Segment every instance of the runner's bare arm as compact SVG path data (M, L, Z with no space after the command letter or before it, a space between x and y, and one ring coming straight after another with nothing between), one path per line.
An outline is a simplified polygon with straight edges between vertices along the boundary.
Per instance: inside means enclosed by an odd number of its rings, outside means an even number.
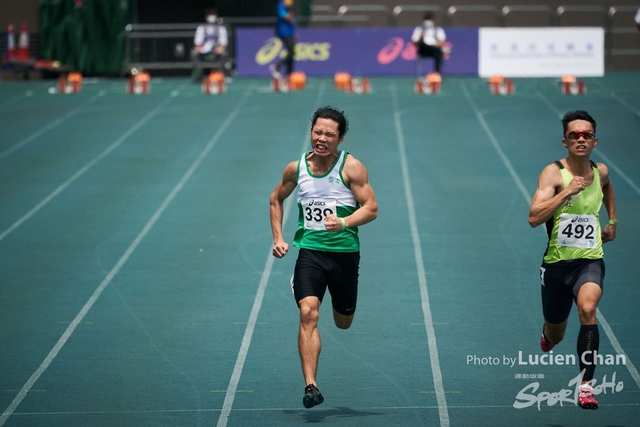
M579 177L573 179L567 188L563 188L563 182L562 177L557 166L552 164L545 167L540 175L536 192L533 198L529 214L528 220L531 227L536 227L550 219L558 208L572 195L577 194L585 188L585 183L583 178Z
M603 203L607 212L609 220L617 222L615 196L613 186L609 177L608 168L603 163L598 163L598 170L600 174L600 178L603 194ZM603 244L604 243L614 240L616 236L617 226L607 223L604 227L601 235Z
M293 161L286 166L284 170L282 180L277 185L270 197L270 219L274 244L272 251L273 256L280 258L284 257L288 251L288 244L284 241L282 231L284 211L283 204L285 199L290 196L296 186L297 165L297 161Z
M347 227L353 227L363 225L376 219L378 212L378 206L374 192L368 180L368 174L366 169L363 164L352 156L350 154L346 159L343 171L346 181L355 197L361 206L352 214L344 218ZM341 219L331 215L326 218L325 224L328 231L337 231L341 229L342 225Z

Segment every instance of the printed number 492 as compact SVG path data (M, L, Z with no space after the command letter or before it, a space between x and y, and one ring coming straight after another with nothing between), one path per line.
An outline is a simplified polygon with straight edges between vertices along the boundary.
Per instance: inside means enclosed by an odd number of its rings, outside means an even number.
M574 225L569 223L562 231L561 233L569 238L573 237L577 239L585 238L586 239L594 239L594 233L595 229L594 229L593 225L587 225L586 227L581 224Z

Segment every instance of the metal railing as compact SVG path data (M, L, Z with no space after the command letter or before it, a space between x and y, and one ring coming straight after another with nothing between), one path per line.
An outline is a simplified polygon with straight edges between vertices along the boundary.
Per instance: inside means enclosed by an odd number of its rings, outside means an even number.
M344 5L339 7L338 12L339 15L344 16L349 13L352 12L383 15L386 21L386 25L393 26L393 21L390 8L387 5L371 4L369 5Z
M445 26L453 26L453 21L455 16L460 13L469 13L476 14L476 18L479 14L491 16L494 21L494 25L497 25L498 21L498 17L497 8L492 5L460 5L458 6L451 6L447 9L446 18L445 23L444 21ZM475 25L478 26L487 26L485 25Z
M131 24L126 26L124 31L125 45L125 70L135 69L185 69L192 68L193 64L190 54L193 44L194 33L199 23L194 24Z
M442 15L442 7L435 5L398 5L393 8L392 13L392 18L393 26L399 26L399 22L401 15L408 13L418 13L433 12L437 17ZM415 20L414 24L421 21L422 17L419 19Z
M500 10L501 18L501 25L505 27L509 26L508 18L513 13L526 13L528 19L531 19L531 14L542 15L547 19L546 26L553 26L555 23L555 15L551 7L544 5L506 5Z
M634 42L640 38L640 33L637 28L633 24L633 20L632 16L640 9L640 5L638 6L612 6L607 10L608 26L608 34L607 53L610 64L616 56L624 57L635 56L640 56L640 43ZM620 48L615 45L613 38L623 35L621 36L628 35L632 42L630 43L635 47L624 47ZM616 15L621 12L624 13L628 13L630 18L628 26L616 26L615 21Z

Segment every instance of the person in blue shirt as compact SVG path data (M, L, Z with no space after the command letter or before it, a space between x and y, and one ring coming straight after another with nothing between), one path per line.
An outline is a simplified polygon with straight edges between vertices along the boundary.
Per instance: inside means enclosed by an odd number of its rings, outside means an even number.
M283 66L285 67L284 76L288 76L293 72L294 66L294 54L295 44L297 39L295 23L293 12L294 0L280 0L277 5L276 10L277 17L276 36L282 41L283 46L286 50L286 54L275 63L270 65L269 69L274 77L281 77L280 71Z

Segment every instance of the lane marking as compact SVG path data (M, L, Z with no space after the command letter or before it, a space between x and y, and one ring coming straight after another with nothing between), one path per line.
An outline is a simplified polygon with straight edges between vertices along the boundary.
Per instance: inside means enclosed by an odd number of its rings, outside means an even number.
M481 126L485 131L494 148L503 162L524 198L530 204L531 199L526 188L509 160L503 151L497 139L486 122L483 115L478 108L467 89L465 84L461 82L460 84L465 97L472 108Z
M443 383L442 373L440 367L435 331L429 300L426 276L420 240L415 211L415 206L412 192L402 126L398 105L396 85L394 83L391 91L394 111L394 120L401 165L405 194L410 226L414 249L414 255L417 268L418 278L427 336L432 373L441 427L449 427L450 423L448 410Z
M116 264L94 292L68 328L65 331L38 369L31 376L22 388L16 397L0 417L0 426L2 426L13 413L36 382L52 362L80 323L108 285L118 273L169 205L181 190L237 115L252 91L248 90L235 108L220 127L178 183L169 194L120 258ZM167 104L168 97L161 105ZM159 105L154 111L161 107Z
M421 394L435 394L436 392L437 391L426 390L422 390L418 392ZM459 391L445 391L447 390L443 391L447 394L460 394L463 392Z
M118 147L134 133L160 112L171 98L165 98L160 104L139 121L135 124L101 153L86 164L72 176L59 186L32 209L3 232L0 235L0 242L8 235L29 219L45 206L58 195L100 161Z
M25 417L32 416L55 415L108 415L131 414L154 414L177 413L215 413L220 411L220 409L162 409L158 410L141 410L87 411L32 412L27 413L23 412L17 412L13 415ZM439 406L429 405L418 405L414 406L381 406L359 407L348 407L352 412L364 411L378 411L387 410L392 411L437 409ZM247 408L233 409L237 412L290 412L294 414L307 413L298 407L276 407L272 408ZM450 408L455 409L502 409L513 410L513 405L451 405ZM605 405L608 407L640 407L640 403L613 403Z
M226 427L230 415L245 361L250 347L252 337L260 310L275 258L272 254L270 248L267 257L260 282L257 291L239 352L229 384L221 412L217 423L217 427ZM289 216L289 212L295 198L293 193L285 202L283 208L284 209L283 220L283 230ZM320 86L316 100L314 105L319 105L324 93L325 83L323 82ZM309 144L309 134L305 132L301 154Z
M638 110L624 99L619 96L615 91L610 91L610 96L616 100L618 102L629 110L634 113L639 117L640 117L640 110ZM595 84L601 87L602 88L603 92L605 92L609 89L598 79L594 79Z
M102 96L99 93L68 112L63 116L53 121L39 130L35 132L11 147L0 154L0 161L20 148L34 140L46 132L49 131L59 125L79 112L84 110L87 106Z

